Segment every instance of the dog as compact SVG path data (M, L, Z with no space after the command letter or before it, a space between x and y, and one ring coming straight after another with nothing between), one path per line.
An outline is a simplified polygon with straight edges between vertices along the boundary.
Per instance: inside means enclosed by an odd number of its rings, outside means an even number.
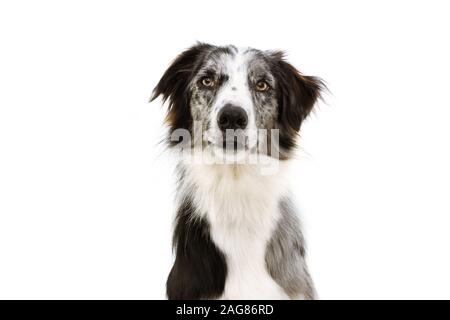
M163 103L168 101L166 120L168 127L168 149L180 151L180 158L177 166L178 180L173 244L176 257L167 281L167 299L313 299L317 296L305 260L305 245L287 181L288 168L296 148L300 127L325 88L324 82L319 77L305 76L285 60L283 52L197 43L180 54L167 69L153 91L150 102L161 95ZM251 155L255 161L248 161Z

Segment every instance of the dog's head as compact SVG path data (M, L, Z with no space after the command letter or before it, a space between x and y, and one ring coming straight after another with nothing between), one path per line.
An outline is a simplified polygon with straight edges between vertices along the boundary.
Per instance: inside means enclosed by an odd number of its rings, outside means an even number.
M216 150L243 150L269 153L273 156L274 148L280 153L276 157L286 158L296 144L297 134L303 121L309 114L323 87L323 83L319 78L303 75L283 59L283 52L267 52L249 48L239 49L233 46L220 47L207 44L197 44L180 54L166 71L153 92L151 100L161 95L169 104L166 120L170 128L169 144L173 146L180 142L173 134L178 130L183 130L193 135L192 146L198 145ZM277 147L273 143L275 130L276 131ZM200 133L200 137L195 138L196 133Z

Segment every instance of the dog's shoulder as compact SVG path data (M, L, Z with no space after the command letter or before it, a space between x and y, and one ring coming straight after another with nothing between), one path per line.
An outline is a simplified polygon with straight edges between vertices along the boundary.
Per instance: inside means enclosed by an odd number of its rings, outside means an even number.
M226 264L224 256L212 241L210 236L209 225L206 219L195 214L195 209L191 201L187 196L180 204L178 209L173 241L176 252L176 259L168 278L167 283L167 295L169 299L201 299L218 297L223 291L225 283L226 271Z
M287 293L292 298L301 297L305 299L315 299L315 292L312 280L309 273L305 259L305 244L301 228L300 221L297 215L296 209L293 203L289 197L285 196L279 201L280 218L269 242L267 246L265 259L267 268L272 277Z

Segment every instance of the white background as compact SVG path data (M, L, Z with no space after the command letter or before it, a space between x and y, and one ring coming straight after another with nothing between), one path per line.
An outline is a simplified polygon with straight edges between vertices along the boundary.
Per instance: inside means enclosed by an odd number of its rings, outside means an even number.
M324 299L413 298L450 298L450 173L449 22L446 1L228 1L1 1L0 10L0 298L130 298L141 299L164 298L164 284L172 262L170 236L173 207L173 162L158 143L165 133L162 124L164 113L159 101L147 104L151 91L170 62L179 52L197 41L270 49L282 49L288 52L288 59L304 73L323 77L331 91L303 127L300 153L293 174L293 189L300 207L308 245L308 260L320 297Z

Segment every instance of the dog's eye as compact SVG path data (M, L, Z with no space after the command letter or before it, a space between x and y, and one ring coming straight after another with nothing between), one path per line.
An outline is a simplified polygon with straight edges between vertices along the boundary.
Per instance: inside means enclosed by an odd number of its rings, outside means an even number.
M256 90L262 92L264 92L268 90L269 89L269 85L264 81L258 81L256 84Z
M215 86L215 82L212 78L208 77L203 77L201 81L202 85L206 87L211 88Z

